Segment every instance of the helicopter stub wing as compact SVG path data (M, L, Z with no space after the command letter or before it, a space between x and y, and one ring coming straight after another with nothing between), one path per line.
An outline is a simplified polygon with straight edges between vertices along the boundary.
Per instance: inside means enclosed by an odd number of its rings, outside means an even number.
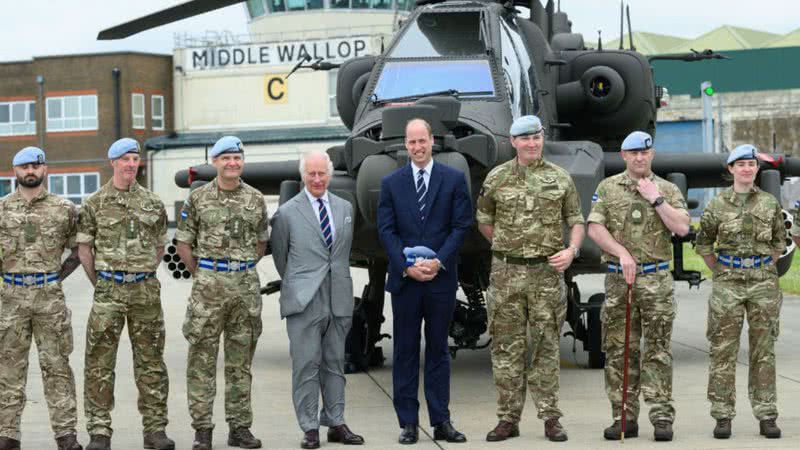
M218 9L242 2L244 0L192 0L124 23L101 31L98 35L97 40L109 40L122 39L147 30Z

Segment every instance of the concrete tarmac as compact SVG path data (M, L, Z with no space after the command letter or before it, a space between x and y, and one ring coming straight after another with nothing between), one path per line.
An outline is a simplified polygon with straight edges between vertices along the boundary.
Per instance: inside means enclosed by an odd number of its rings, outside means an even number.
M781 315L781 334L777 345L779 426L783 429L783 439L767 440L760 436L747 399L748 356L746 331L743 335L736 381L739 401L731 440L714 440L711 434L714 424L706 397L708 369L708 346L705 334L707 303L711 282L706 280L700 290L689 290L686 283L675 284L679 308L672 341L674 359L675 441L667 443L654 443L645 405L641 405L640 436L623 444L603 440L602 429L611 423L609 403L604 392L603 370L586 369L586 352L569 337L562 338L561 407L566 416L561 420L569 435L569 442L557 444L548 442L529 395L521 426L521 436L503 443L486 443L485 434L496 425L495 406L496 398L488 350L460 351L452 363L451 412L454 425L468 436L467 444L434 443L425 410L424 395L420 385L420 443L410 448L425 449L440 448L468 449L532 447L573 448L755 448L800 448L800 352L794 351L800 347L800 298L786 296ZM291 368L285 324L279 317L278 294L264 297L263 330L255 356L253 386L254 434L264 442L264 449L298 449L302 435L295 418L291 398ZM391 399L391 341L381 342L387 360L385 366L366 373L348 375L346 417L351 430L364 436L369 449L408 448L397 443L399 430ZM190 449L193 437L187 405L185 376L187 344L181 332L191 281L174 281L162 265L158 274L163 286L161 295L167 329L166 358L170 380L168 435L175 440L177 449ZM116 450L142 449L141 417L137 410L137 391L133 382L132 359L127 331L123 331L117 361L112 447ZM77 383L79 414L79 438L84 447L88 442L83 413L85 327L92 302L92 287L80 268L63 285L72 312L75 348L71 360ZM27 392L28 399L22 422L22 449L55 449L42 387L41 374L34 344L31 353ZM224 414L224 373L220 354L215 420L214 449L227 449L227 427ZM584 298L602 290L602 274L577 277ZM262 285L278 277L269 256L258 264ZM353 270L355 292L360 292L367 279L364 270ZM384 332L391 333L391 304L387 295ZM325 427L321 431L323 448L335 448L340 445L325 442Z

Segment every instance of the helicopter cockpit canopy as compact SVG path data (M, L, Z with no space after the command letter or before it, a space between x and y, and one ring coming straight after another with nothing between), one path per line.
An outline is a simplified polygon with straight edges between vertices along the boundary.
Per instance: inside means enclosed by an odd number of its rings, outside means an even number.
M496 89L487 52L487 31L481 8L456 11L427 11L420 14L409 25L390 50L372 96L376 101L418 96L440 92L453 92L461 98L484 98L496 96Z

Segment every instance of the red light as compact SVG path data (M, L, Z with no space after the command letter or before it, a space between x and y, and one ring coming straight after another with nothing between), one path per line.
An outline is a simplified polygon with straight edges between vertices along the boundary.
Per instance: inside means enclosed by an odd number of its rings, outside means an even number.
M773 154L759 153L757 156L758 159L777 168L783 163L783 156L777 156L777 159Z
M197 176L197 174L196 170L192 167L191 166L188 170L188 185L191 186L191 185Z

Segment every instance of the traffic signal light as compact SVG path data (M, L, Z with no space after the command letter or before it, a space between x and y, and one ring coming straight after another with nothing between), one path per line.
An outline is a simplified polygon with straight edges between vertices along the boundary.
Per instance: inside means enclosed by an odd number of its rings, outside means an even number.
M707 81L706 81L701 84L701 91L702 95L710 97L714 96L715 90L711 83Z

